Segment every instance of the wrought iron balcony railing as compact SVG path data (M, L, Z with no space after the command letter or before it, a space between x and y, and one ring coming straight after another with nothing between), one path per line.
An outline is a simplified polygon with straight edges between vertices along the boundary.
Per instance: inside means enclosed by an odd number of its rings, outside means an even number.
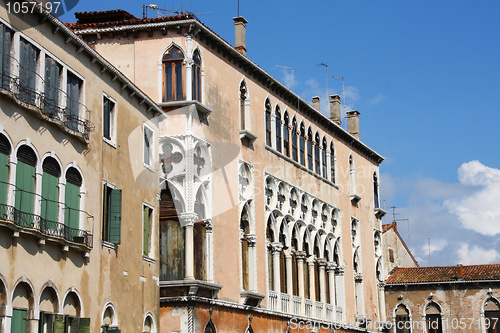
M0 57L7 57L14 66L2 66L0 63L0 89L9 91L16 100L26 104L34 106L39 109L40 113L43 117L52 121L60 125L66 129L81 135L85 140L89 140L90 132L96 128L90 120L91 113L86 106L79 101L71 98L66 92L49 84L37 73L31 69L23 66L16 59L9 55L0 53ZM31 74L31 79L23 78L20 76L14 76L13 73L20 73L22 72ZM40 91L35 87L43 87L45 91Z

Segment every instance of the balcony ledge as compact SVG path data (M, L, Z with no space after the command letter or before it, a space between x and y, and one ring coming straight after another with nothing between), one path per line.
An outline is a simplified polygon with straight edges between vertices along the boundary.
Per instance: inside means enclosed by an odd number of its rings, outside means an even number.
M355 204L356 204L363 198L357 194L351 194L350 197L351 201Z
M247 130L240 130L239 132L240 136L240 140L247 139L249 143L250 144L251 144L256 141L258 137L253 133Z
M209 298L216 299L219 291L222 287L222 285L217 284L210 282L198 280L176 280L172 281L159 281L160 293L160 297L190 296L196 296Z
M241 290L240 295L243 299L243 304L256 307L259 307L261 302L265 297L265 295L257 292L249 291L242 291Z
M158 103L159 106L165 109L166 109L167 112L177 108L193 105L195 106L200 118L200 122L207 118L211 114L213 110L204 104L196 100L181 100L179 101L174 101L164 102Z
M375 208L375 210L374 210L376 218L379 219L383 218L387 213L386 211L381 208Z

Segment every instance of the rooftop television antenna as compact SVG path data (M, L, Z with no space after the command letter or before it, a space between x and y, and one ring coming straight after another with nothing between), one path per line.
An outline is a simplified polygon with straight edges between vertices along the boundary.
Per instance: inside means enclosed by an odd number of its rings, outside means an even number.
M156 13L158 17L163 17L167 16L178 15L189 14L194 16L204 14L210 14L213 12L208 12L194 13L190 11L183 11L181 6L181 11L175 11L164 9L159 8L157 5L153 4L148 4L150 5L143 5L143 19L148 18L148 8L153 9Z

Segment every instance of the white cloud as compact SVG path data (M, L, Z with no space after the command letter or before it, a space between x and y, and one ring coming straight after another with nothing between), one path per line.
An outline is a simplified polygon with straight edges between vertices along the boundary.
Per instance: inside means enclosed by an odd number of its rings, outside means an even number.
M374 106L380 103L386 99L388 97L384 96L386 95L380 94L375 97L369 100L368 103L370 106Z
M492 263L500 259L500 253L493 249L485 249L481 247L475 245L470 248L468 244L462 244L462 246L458 249L457 254L459 258L459 262L465 265L474 264L487 264Z
M452 213L456 215L464 227L475 231L484 235L494 236L500 233L500 170L487 167L482 164L478 161L473 161L462 164L458 171L459 182L463 185L470 186L474 186L474 190L470 191L459 198L452 198L444 201L444 206Z

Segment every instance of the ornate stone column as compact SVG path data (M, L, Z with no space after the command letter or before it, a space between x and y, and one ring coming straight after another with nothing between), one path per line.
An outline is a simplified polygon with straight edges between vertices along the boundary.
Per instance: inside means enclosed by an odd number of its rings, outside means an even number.
M291 300L293 304L293 277L292 270L293 272L292 263L292 257L291 250L287 250L285 254L286 264L286 273L287 271L286 278L286 282L287 292L290 296L290 300Z
M214 272L213 263L213 221L212 219L208 219L206 220L205 221L206 239L207 245L207 279L210 283L214 281L213 270Z
M319 275L320 295L320 302L326 304L327 297L326 294L326 271L325 273L326 260L324 259L319 259L318 258L317 263L319 267Z
M180 213L181 226L185 228L185 273L184 280L194 280L194 225L197 215L193 213Z
M272 247L273 269L273 288L276 293L280 293L280 252L282 251L283 247L282 243L276 242L271 243Z
M386 317L385 294L384 296L385 282L379 282L378 285L378 289L379 309L379 313L380 321L386 322L385 321L387 320Z
M346 316L345 301L345 297L344 276L345 268L342 266L338 266L335 273L335 281L337 306L342 308L342 320L345 321Z
M330 304L334 306L335 308L336 304L336 297L335 274L335 270L337 266L335 262L328 262L326 265L326 269L328 277L329 288L329 292Z
M248 257L249 273L248 271L249 277L248 275L249 289L251 291L257 291L256 276L256 240L257 238L255 234L247 234L246 239L248 247Z
M300 251L296 252L297 263L298 287L298 295L301 299L301 314L305 314L305 301L304 303L305 296L304 287L305 289L304 282L304 262L306 255L307 254L303 251Z

